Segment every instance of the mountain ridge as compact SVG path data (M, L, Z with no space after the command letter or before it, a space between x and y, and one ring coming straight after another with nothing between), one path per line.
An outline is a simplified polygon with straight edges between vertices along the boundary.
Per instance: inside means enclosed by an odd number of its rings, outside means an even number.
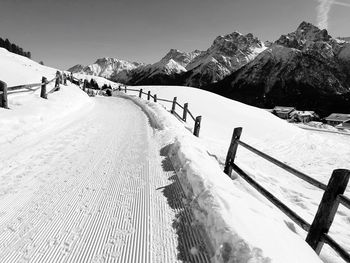
M140 63L136 66L122 69L118 72L111 74L106 78L130 85L178 85L198 87L242 102L261 107L272 107L276 105L294 105L306 110L315 110L324 115L336 110L345 112L350 110L350 42L345 38L333 38L326 29L322 30L310 23L303 21L294 31L280 36L277 40L264 43L250 33L246 35L236 32L216 37L209 48L204 51L195 50L191 52L183 52L176 49L172 49L156 63L146 65ZM101 74L94 67L83 67L84 71L93 74ZM81 65L76 65L75 71L83 70ZM109 73L112 71L104 70Z

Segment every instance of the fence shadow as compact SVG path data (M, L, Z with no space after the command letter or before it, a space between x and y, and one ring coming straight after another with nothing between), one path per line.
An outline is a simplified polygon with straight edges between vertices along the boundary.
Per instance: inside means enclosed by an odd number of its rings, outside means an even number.
M186 262L196 262L201 263L210 262L209 257L205 243L203 241L203 237L201 233L201 229L194 223L195 221L192 214L190 206L186 203L186 197L180 183L179 179L167 154L171 146L172 145L167 145L160 150L160 153L163 158L162 163L163 170L169 174L168 180L169 184L156 190L161 191L166 198L168 204L175 212L175 218L173 219L172 226L176 232L178 241L177 252L177 259Z

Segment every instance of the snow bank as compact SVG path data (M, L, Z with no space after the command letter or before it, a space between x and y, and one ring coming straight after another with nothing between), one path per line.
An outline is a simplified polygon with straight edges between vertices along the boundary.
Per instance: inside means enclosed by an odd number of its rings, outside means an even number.
M141 100L135 96L129 97L147 113L164 147L169 147L169 156L178 175L198 224L204 227L212 248L212 262L245 262L249 263L268 262L322 262L304 240L289 229L283 217L276 208L245 191L241 181L237 180L233 181L225 175L215 159L210 156L200 139L193 136L175 117L171 115L160 105L152 102Z
M75 117L88 110L93 106L93 101L82 91L77 86L73 85L68 82L68 86L61 85L61 90L48 95L48 100L40 98L40 89L34 92L29 92L13 94L8 94L9 109L0 108L0 145L5 148L5 143L10 144L26 135L26 138L34 138L39 133L50 130L50 128L65 125L71 121L74 121ZM11 53L0 47L0 80L4 81L10 86L35 83L40 83L43 75L49 79L54 78L57 69L43 66L27 58ZM51 90L54 86L54 82L47 85L47 90Z

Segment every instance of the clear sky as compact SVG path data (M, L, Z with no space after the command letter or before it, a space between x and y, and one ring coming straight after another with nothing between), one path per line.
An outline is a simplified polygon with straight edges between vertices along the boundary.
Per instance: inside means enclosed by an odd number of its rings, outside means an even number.
M47 65L64 69L79 63L84 65L93 63L97 58L108 56L123 59L148 63L156 62L167 53L170 48L175 48L184 51L191 51L195 49L205 50L209 47L216 36L238 31L245 34L251 32L262 40L276 40L281 34L294 31L303 20L328 28L329 33L333 36L350 36L350 0L191 0L0 0L0 37L9 39L26 50L32 52L32 58L38 61L42 60Z

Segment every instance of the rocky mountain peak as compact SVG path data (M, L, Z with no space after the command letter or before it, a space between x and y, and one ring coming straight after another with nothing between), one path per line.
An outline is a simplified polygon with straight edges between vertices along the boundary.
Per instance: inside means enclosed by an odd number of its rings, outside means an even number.
M227 53L227 55L234 55L238 50L245 51L249 49L256 48L261 48L263 45L261 41L250 33L244 35L238 32L233 32L233 33L225 35L219 36L215 39L212 45L212 46L208 49L212 51L217 50L223 53Z
M288 47L293 48L299 49L303 49L306 45L310 45L310 42L317 42L321 41L324 42L328 42L333 39L332 38L328 33L326 29L322 29L322 30L310 23L303 21L294 32L292 32L286 35L282 35L275 43Z
M161 60L161 61L163 64L167 64L170 60L172 60L177 63L183 67L185 67L197 56L203 52L198 50L197 50L190 52L183 52L176 49L170 49L170 50Z
M68 71L73 73L77 72L81 72L84 68L84 66L80 64L78 64L68 69Z

